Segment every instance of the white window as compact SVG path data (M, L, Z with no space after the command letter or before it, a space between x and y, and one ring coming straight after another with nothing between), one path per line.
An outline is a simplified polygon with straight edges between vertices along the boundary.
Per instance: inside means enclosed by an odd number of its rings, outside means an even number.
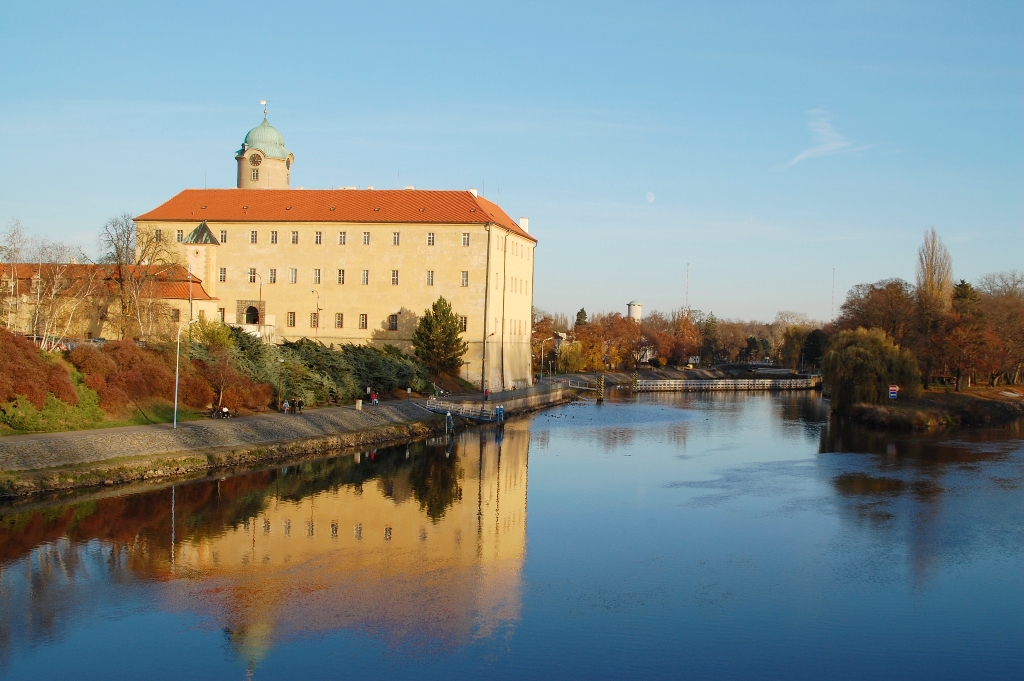
M319 316L317 312L312 312L314 313L310 313L310 328L317 328L319 325Z
M225 323L226 313L226 312L225 308L218 308L218 318L221 323Z
M277 244L278 242L278 231L274 230L270 232L270 243L273 244Z
M363 245L369 245L370 243L370 232L366 231L364 231L362 237Z
M225 267L221 267L220 269L219 267L219 281L222 282L226 282L226 269Z
M322 243L322 232L320 231L316 231L315 234L315 244L317 245L321 245Z
M180 230L176 230L176 241L179 243L183 242L184 235L182 230L178 229Z
M296 321L296 312L287 312L287 327L295 327Z
M361 284L364 285L368 285L369 277L369 271L367 270L362 270L361 275Z
M256 281L256 269L254 268L249 268L248 271L249 282L251 283L255 283Z
M461 286L466 288L469 284L469 271L461 271Z
M388 320L388 331L398 331L398 317L397 313L392 315L389 315Z
M393 232L393 236L392 241L393 245L396 246L400 245L400 232Z
M289 273L289 283L293 284L297 284L297 268L290 268Z
M220 230L220 243L226 243L228 234L226 230Z
M368 314L359 314L359 329L367 329L368 325Z
M468 318L465 316L460 316L460 328L462 332L466 332L468 325Z
M298 231L292 231L291 234L291 244L298 244L298 238L299 234Z
M344 231L340 231L338 241L339 245L346 245L347 237L347 233Z
M160 229L156 229L154 233L154 237L156 242L161 242L162 240L162 230Z
M313 268L313 284L317 285L321 283L321 268Z
M259 179L259 171L257 168L253 168L252 170L251 168L251 180L254 181L258 181Z
M344 284L345 282L345 270L343 269L338 269L337 279L337 283L340 284Z
M470 244L470 233L462 233L462 245L467 248Z
M434 286L434 270L429 270L426 274L426 286Z
M258 232L255 230L251 230L250 233L250 243L255 245L258 241L258 236L257 238Z
M399 270L391 270L391 283L393 286L397 286L399 281Z
M335 328L343 328L344 322L344 317L343 313L335 313Z
M269 270L269 283L272 284L276 283L276 268L273 268Z
M427 245L430 246L434 246L435 244L435 233L433 232L428 232L427 237Z

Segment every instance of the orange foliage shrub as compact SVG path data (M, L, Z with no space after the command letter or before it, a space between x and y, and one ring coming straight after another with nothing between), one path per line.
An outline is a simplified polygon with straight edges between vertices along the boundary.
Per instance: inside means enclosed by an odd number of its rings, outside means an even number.
M78 397L67 371L64 366L48 361L32 342L22 337L16 336L8 331L0 329L0 402L8 402L13 400L17 394L24 395L35 407L40 408L45 404L47 392L53 393L56 398L70 405L77 405Z
M80 344L66 354L68 359L84 376L97 375L105 379L117 371L117 366L113 360L99 351L96 347L86 344Z
M204 409L210 406L214 398L214 393L209 384L203 377L196 374L188 374L180 378L179 391L179 398L180 402L189 406L200 409Z

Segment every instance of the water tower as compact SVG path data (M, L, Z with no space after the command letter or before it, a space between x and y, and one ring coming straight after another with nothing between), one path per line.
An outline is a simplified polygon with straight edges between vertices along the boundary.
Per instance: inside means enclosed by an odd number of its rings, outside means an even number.
M642 303L635 301L628 302L627 316L637 322L640 322L642 317Z

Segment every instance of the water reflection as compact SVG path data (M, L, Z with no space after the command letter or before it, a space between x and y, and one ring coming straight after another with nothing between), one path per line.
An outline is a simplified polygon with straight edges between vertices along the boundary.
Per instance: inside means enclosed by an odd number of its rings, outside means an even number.
M297 636L351 628L396 643L432 648L459 645L513 625L519 618L522 563L524 559L529 432L525 424L510 424L501 431L483 430L461 434L449 448L442 442L412 444L129 495L95 498L68 505L8 510L0 518L0 556L3 612L0 648L4 655L20 641L41 642L59 635L62 625L88 615L113 594L111 586L152 590L159 583L157 605L162 611L199 613L223 632L230 648L249 667L258 663L276 642Z

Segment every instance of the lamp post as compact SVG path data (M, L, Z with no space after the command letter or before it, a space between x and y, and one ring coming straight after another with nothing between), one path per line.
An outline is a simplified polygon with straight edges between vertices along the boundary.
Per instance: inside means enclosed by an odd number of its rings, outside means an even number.
M255 276L259 278L259 294L257 312L257 333L262 341L261 325L262 327L262 277L258 272L254 272Z
M177 334L176 366L175 377L174 408L173 423L172 428L176 429L177 422L178 406L179 380L180 354L180 337L182 329L198 321L194 319L180 325Z
M554 340L553 336L546 339L542 340L542 343L540 359L540 365L542 377L544 373L543 369L544 357L545 357L544 352L544 344L548 341Z
M481 379L482 389L482 393L486 391L486 356L487 340L491 337L495 335L496 331L494 331L484 338L482 350L482 375Z
M315 290L311 290L311 294L312 293L316 295L316 325L314 328L315 339L319 338L318 337L318 329L320 321L320 313L322 309L319 306L319 292Z
M280 412L283 402L283 366L282 366L285 360L282 358L278 358L279 368L279 395L278 406Z

